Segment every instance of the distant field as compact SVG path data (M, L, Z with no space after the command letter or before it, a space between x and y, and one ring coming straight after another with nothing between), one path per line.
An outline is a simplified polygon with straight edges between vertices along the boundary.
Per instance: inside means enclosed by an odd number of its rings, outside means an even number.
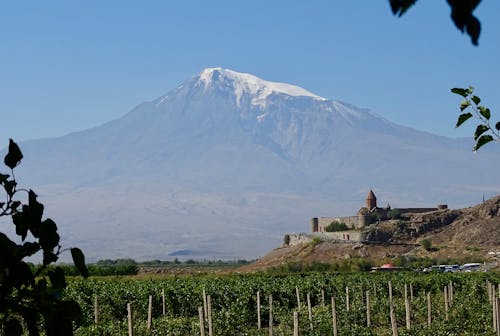
M497 335L493 330L493 312L488 288L494 286L498 290L500 275L496 273L446 273L418 274L406 272L396 273L354 273L346 274L323 272L285 274L271 273L176 276L101 277L85 280L75 279L70 282L66 295L78 301L84 313L83 325L77 330L77 335L128 335L127 303L131 303L134 320L134 335L200 335L199 307L204 307L203 291L210 296L213 335L269 335L269 296L272 295L272 322L274 335L294 335L294 312L298 312L298 325L299 335L332 335L332 316L331 297L335 299L338 335L392 335L388 283L391 281L395 322L400 335ZM151 327L148 332L148 298L151 294L152 300L152 314ZM257 326L257 291L260 295L261 330ZM410 329L406 331L405 285L408 304ZM428 327L428 311L427 292L430 296L432 321ZM369 297L370 327L367 327L367 315L366 294L367 290ZM95 296L98 301L98 325L94 322ZM445 309L445 286L453 289L446 291L447 315ZM162 290L165 294L165 316L163 310ZM208 334L208 320L204 320L206 336ZM309 320L308 293L310 304L311 320ZM299 309L296 293L298 288L300 303Z

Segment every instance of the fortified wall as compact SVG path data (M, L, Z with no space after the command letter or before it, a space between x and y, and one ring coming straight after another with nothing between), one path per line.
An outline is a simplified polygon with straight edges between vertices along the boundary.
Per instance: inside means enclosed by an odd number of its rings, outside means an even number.
M360 227L360 223L359 216L349 216L345 217L316 217L311 219L311 232L325 232L325 227L329 225L333 222L345 223L349 229L355 229Z
M385 208L381 208L377 206L377 198L371 189L367 196L365 206L360 208L357 215L353 216L339 217L312 217L310 225L311 229L311 233L288 234L286 238L288 245L296 245L310 242L315 238L319 238L323 240L329 240L337 242L364 242L368 231L367 227L371 224L377 224L379 219L384 220L396 214L400 216L406 216L410 214L424 213L447 209L447 204L441 204L434 208L395 208L391 209L389 205ZM332 232L327 232L327 227L334 222L344 223L348 229Z
M443 204L441 205L439 205L435 208L396 208L395 210L399 211L399 213L403 215L419 213L434 212L434 211L443 210L447 209L447 205Z
M386 208L381 208L377 206L377 199L372 190L370 190L366 199L366 205L359 210L357 216L337 217L313 217L311 220L311 232L326 233L326 227L333 222L345 223L347 227L352 230L361 229L375 222L375 218L380 218L383 220L388 219L391 211L403 216L411 214L432 212L447 209L447 204L441 204L434 208L390 208L389 204Z
M319 238L324 241L341 242L346 242L352 243L361 242L365 240L366 236L366 232L360 231L349 230L347 231L332 232L310 233L305 233L289 234L289 240L288 245L291 246L312 242L315 238Z

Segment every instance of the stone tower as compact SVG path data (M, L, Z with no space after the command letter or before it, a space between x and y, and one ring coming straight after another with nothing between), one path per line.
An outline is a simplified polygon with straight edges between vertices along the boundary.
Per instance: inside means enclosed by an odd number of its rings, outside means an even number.
M366 207L369 209L367 210L371 210L377 207L377 199L372 190L370 188L370 190L367 196L366 201Z

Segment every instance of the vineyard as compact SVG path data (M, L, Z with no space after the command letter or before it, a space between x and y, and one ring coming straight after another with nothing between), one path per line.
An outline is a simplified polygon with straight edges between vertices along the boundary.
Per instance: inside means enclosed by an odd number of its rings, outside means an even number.
M473 335L497 335L494 309L500 281L499 275L491 273L448 273L426 274L402 273L364 273L342 274L334 273L270 274L253 274L211 275L141 280L116 277L71 281L65 295L79 302L84 314L82 324L77 331L76 335L138 335L319 335Z

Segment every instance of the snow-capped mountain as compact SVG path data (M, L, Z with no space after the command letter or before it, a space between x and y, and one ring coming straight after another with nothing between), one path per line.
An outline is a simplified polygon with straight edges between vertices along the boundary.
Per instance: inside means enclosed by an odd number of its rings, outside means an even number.
M381 200L395 206L432 205L439 203L461 206L475 203L483 194L492 195L499 192L500 178L479 172L475 167L499 165L499 151L485 151L473 156L471 141L445 138L397 125L353 105L320 97L298 86L266 81L251 75L220 68L208 68L189 79L173 90L153 101L142 103L121 118L97 127L61 137L21 143L25 158L18 174L22 184L34 185L47 205L47 214L58 220L65 242L83 247L92 259L129 256L137 259L168 258L168 253L184 249L200 252L193 257L254 257L279 244L284 231L307 231L309 217L325 215L349 215L362 205L367 188L373 187Z

